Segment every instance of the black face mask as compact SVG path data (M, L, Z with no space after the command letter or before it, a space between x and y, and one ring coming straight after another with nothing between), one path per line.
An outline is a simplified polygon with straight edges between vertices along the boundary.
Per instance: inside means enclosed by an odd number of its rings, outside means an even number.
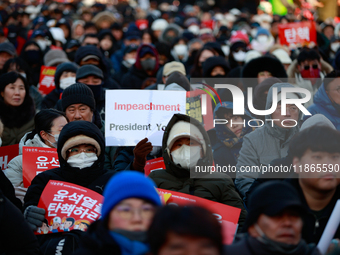
M95 100L97 101L101 99L101 98L103 83L99 85L87 85L92 91L94 95Z
M74 61L75 57L76 51L71 51L73 52L66 52L67 56L70 61Z
M28 50L23 53L22 58L30 65L32 65L39 64L42 57L40 51L32 50Z

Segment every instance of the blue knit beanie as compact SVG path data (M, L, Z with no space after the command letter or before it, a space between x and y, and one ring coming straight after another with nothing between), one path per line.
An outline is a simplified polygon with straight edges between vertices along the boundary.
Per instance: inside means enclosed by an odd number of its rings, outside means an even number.
M269 38L270 34L269 31L266 29L261 27L259 28L258 28L256 36L256 38L260 35L267 35Z
M124 199L133 198L138 198L147 200L156 205L159 206L161 205L160 197L156 190L154 182L143 174L138 172L132 171L124 171L117 174L112 177L106 186L103 194L104 198L101 215L104 220L113 208Z

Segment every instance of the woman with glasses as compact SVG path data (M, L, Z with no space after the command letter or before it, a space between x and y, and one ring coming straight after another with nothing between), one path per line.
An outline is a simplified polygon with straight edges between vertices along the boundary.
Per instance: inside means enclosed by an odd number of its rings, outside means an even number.
M42 226L45 215L45 210L37 207L42 193L45 187L50 180L54 180L72 183L92 190L102 195L103 190L113 173L104 169L105 142L102 133L96 125L87 121L73 121L64 126L59 136L57 149L60 167L43 172L39 174L33 179L30 187L29 187L24 200L24 215L32 230L36 230ZM55 233L52 235L39 235L38 238L40 244L41 250L45 251L44 254L55 254L59 242L65 238L63 254L70 254L78 247L80 238L85 233L77 228L70 231Z
M58 111L54 109L46 109L41 111L35 115L34 120L35 127L33 131L26 133L19 143L19 155L11 160L8 165L8 168L4 172L8 179L10 180L14 187L16 192L16 196L23 202L23 200L27 190L23 185L22 166L22 146L37 147L56 148L59 134L62 129L68 122L66 115L62 112Z
M80 248L75 254L83 255L102 254L100 255L111 254L146 254L150 251L147 242L147 231L151 223L157 207L161 206L160 198L156 190L153 181L142 174L134 171L124 171L114 176L109 182L104 191L104 200L102 208L102 218L91 225L86 235L83 237Z

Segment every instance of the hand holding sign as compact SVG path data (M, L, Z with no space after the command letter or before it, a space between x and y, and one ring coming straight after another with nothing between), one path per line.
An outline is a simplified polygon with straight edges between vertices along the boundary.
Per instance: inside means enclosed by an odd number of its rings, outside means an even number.
M146 156L152 151L153 147L150 141L149 143L147 138L145 138L139 142L133 150L134 156L133 166L134 170L137 170L143 173L145 165L146 161Z

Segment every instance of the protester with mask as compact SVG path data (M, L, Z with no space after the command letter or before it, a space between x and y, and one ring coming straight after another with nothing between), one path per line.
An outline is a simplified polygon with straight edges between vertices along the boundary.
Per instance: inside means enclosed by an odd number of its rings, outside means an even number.
M233 103L226 101L218 104L217 105L214 110L214 119L228 120L228 124L223 123L215 124L215 128L208 131L209 136L212 146L213 153L214 159L215 164L222 166L236 166L239 155L240 150L242 146L244 136L255 130L255 127L249 126L248 121L252 118L249 112L246 111L246 115L241 116L239 115L233 115ZM237 173L230 172L226 173L232 178L235 179ZM256 122L251 122L252 126L256 125ZM231 122L238 123L231 125ZM241 124L246 123L245 127Z
M121 82L123 77L136 62L138 46L133 44L127 46L124 51L123 61L121 62L120 71L115 73L113 77L120 85Z
M76 82L82 83L87 85L91 90L93 93L96 102L96 106L95 108L99 113L102 119L104 120L105 118L105 92L103 86L103 82L104 76L102 71L97 67L93 65L86 65L81 67L77 70L76 77Z
M112 79L111 76L111 64L108 59L104 57L101 51L96 47L92 45L88 45L86 46L82 46L78 49L76 53L74 62L80 66L89 65L94 65L101 69L104 75L104 83L103 85L105 88L114 89L120 88L119 84Z
M65 114L56 110L52 109L45 109L37 113L34 119L35 128L32 132L26 133L19 143L19 155L11 160L8 164L7 168L4 172L6 176L11 182L14 187L16 192L16 196L23 202L24 197L27 190L23 185L22 164L22 154L23 146L36 147L57 148L57 145L59 134L62 129L68 122Z
M247 50L248 52L247 45L244 41L238 40L240 41L235 41L235 42L231 44L230 48L229 61L231 69L233 69L239 66L245 65L244 64L245 61Z
M35 30L33 32L30 39L36 42L43 53L45 53L49 51L50 50L50 46L55 44L54 41L53 37L48 28L49 27L47 27L43 25L44 26L42 26Z
M242 201L235 189L232 179L225 174L221 173L206 173L203 169L213 165L213 155L209 138L207 133L198 121L188 116L180 114L175 114L169 122L164 132L162 144L162 149L163 157L166 169L154 171L150 173L149 177L154 180L158 188L182 192L225 204L242 209L239 220L240 228L242 227L246 214ZM203 171L196 171L198 167Z
M43 109L47 109L56 107L56 105L61 96L62 92L68 87L76 82L76 73L78 69L78 67L75 63L63 63L59 65L58 66L55 73L54 77L55 89L51 91L48 95L45 96L42 103L42 107Z
M253 182L258 176L260 172L252 171L246 171L247 169L261 166L269 164L272 160L285 157L287 155L289 143L293 137L299 130L299 126L298 124L302 117L302 113L295 105L289 104L286 105L286 115L281 115L281 92L282 88L293 88L293 85L286 83L276 83L269 89L267 98L266 109L267 110L271 108L273 99L273 88L277 88L278 98L278 103L275 110L272 114L264 116L266 120L263 125L244 137L242 146L236 167L237 169L235 185L243 198ZM303 97L299 94L295 93L287 93L286 98L293 99L298 99ZM274 121L266 121L271 119Z
M313 97L317 91L319 89L326 74L330 73L334 69L330 65L322 61L319 54L314 50L310 50L306 49L301 51L297 58L290 66L287 70L288 78L295 78L295 84L299 87L304 88L309 90L311 94L311 100L305 104L305 108L313 104Z
M151 254L156 255L187 254L200 254L217 255L222 254L223 245L222 244L222 236L221 225L211 213L211 212L201 207L191 206L181 207L169 205L162 208L157 212L155 216L148 232Z
M275 42L274 39L268 30L264 28L259 28L257 31L256 37L251 41L251 45L252 49L256 50L261 53L264 54L269 51L272 46L273 46Z
M121 82L121 87L124 89L140 89L144 81L148 78L152 77L156 77L157 72L159 68L158 59L158 54L155 48L151 45L143 45L138 48L136 61L134 65L129 69L129 72L124 75Z
M300 200L296 191L288 183L277 181L270 181L258 187L251 196L248 205L248 214L244 228L245 234L236 239L232 245L226 246L225 254L246 255L254 254L257 255L271 254L294 255L316 255L320 254L314 244L308 245L301 237L303 222L306 212Z
M25 78L16 72L9 72L0 76L0 117L4 125L4 131L2 137L3 146L11 145L19 143L21 139L26 133L30 131L34 128L34 124L35 106L33 100L29 94L29 86Z
M339 83L340 79L340 71L336 70L337 71L333 71L326 76L323 83L320 87L316 93L314 97L314 102L307 110L313 115L320 113L327 117L334 125L338 131L340 128L340 87ZM304 118L305 119L309 118L310 116L305 115Z
M32 75L32 85L37 86L39 82L40 76L40 71L41 67L43 64L43 57L44 55L38 44L34 41L28 41L24 46L21 52L20 57L21 58L29 65L29 70Z
M157 207L161 206L161 201L154 184L151 180L140 173L129 171L125 171L114 176L106 186L103 194L104 198L102 209L102 215L101 219L91 225L85 236L82 238L82 242L79 250L74 253L75 255L105 254L147 254L149 250L147 242L147 231Z
M73 39L71 40L66 44L65 51L69 60L73 62L74 61L76 52L81 45L78 40Z
M171 54L175 61L182 62L180 63L185 63L187 60L189 56L188 48L187 43L183 38L179 38L174 42L174 46L172 47Z
M29 187L24 200L24 217L29 224L32 230L36 230L41 227L45 216L45 210L37 207L41 195L45 187L50 180L62 181L72 183L90 189L102 195L105 185L113 174L104 169L104 153L105 145L104 138L100 130L94 124L87 121L73 121L64 126L59 136L57 150L60 167L43 172L39 174L33 179L30 187ZM79 246L79 236L85 235L83 231L77 230L73 230L63 233L62 232L49 235L39 235L38 240L40 244L40 248L47 254L55 253L56 247L61 240L64 239L64 248L63 253L70 254ZM67 246L69 250L65 250Z

